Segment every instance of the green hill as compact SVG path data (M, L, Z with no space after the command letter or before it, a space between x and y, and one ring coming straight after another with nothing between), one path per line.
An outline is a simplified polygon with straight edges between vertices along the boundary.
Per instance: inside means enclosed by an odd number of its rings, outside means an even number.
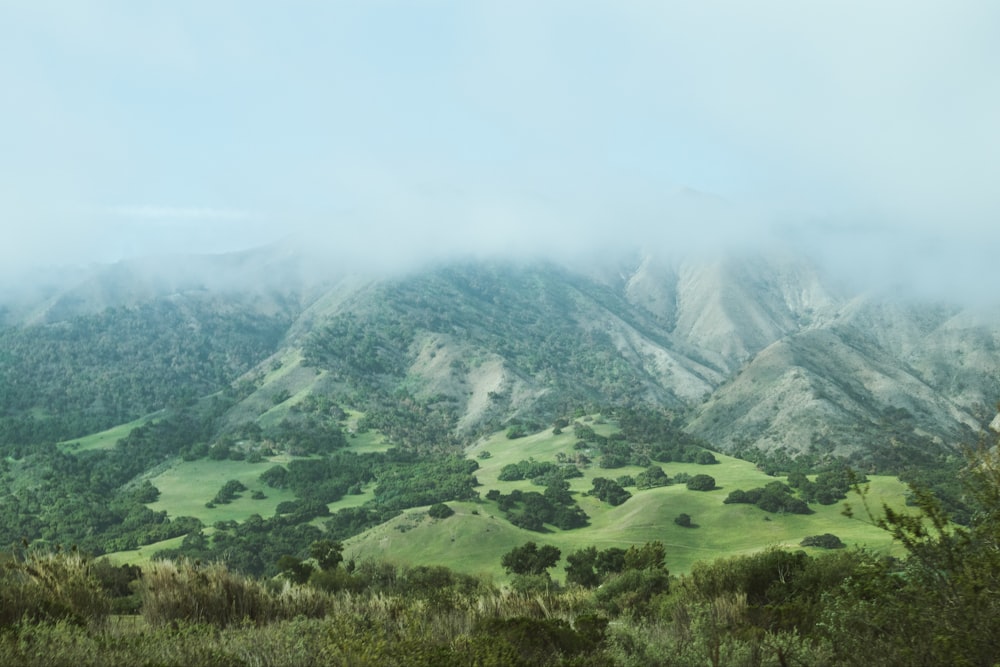
M644 469L633 465L607 471L594 465L583 471L583 477L570 480L572 492L590 519L588 527L565 531L549 526L544 534L512 526L493 501L448 503L457 513L445 519L430 519L426 507L415 508L394 519L347 541L345 553L357 559L379 559L404 564L443 564L462 572L503 578L500 555L528 541L557 546L564 554L592 545L603 548L661 541L667 546L668 566L672 572L686 572L697 561L758 551L771 546L795 547L807 536L833 533L848 545L864 546L882 552L898 551L888 534L860 519L843 516L843 501L830 506L812 505L813 514L769 513L750 505L727 505L722 502L731 490L760 487L776 479L758 470L753 464L716 453L719 463L708 466L686 463L661 464L667 475L708 473L716 479L718 489L708 492L690 491L682 484L643 490L629 489L633 496L617 508L585 495L596 476L638 475ZM547 431L510 441L501 433L491 435L467 449L472 458L490 452L477 471L481 495L494 488L506 494L515 489L542 490L527 481L501 481L496 478L504 466L530 457L542 462L552 460L558 452L570 451L575 440L570 432L554 435ZM904 508L906 487L897 479L886 476L870 476L870 502L876 507L884 502L897 509ZM690 514L696 527L684 529L673 522L680 513ZM612 433L610 424L595 427Z

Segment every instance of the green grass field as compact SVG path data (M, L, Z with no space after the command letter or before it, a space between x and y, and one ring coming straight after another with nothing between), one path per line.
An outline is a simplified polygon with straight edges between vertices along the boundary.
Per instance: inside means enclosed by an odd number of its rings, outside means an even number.
M169 517L192 516L201 520L207 527L206 532L211 532L211 526L218 521L243 521L254 513L266 518L273 516L278 503L296 499L292 491L270 488L258 479L260 474L275 465L288 463L291 459L286 456L275 456L258 463L241 461L201 459L194 461L179 460L149 480L161 491L157 501L148 505L153 511L166 511ZM108 555L114 562L140 564L147 561L158 550L178 547L183 538L176 538L137 549ZM380 432L370 431L349 439L350 449L359 453L385 450L390 446ZM229 504L217 504L213 509L205 506L229 479L237 479L249 489ZM109 448L132 428L141 424L142 420L78 440L94 448L99 441ZM374 484L368 484L360 495L349 495L329 505L332 512L361 505L373 498ZM348 428L355 428L361 413L351 412L348 418ZM266 495L265 499L255 500L250 495L258 489ZM326 518L318 518L312 523L321 529ZM112 433L121 433L111 440Z
M59 443L59 447L71 452L104 449L110 449L121 439L125 438L132 430L149 422L158 416L162 415L165 411L159 411L128 423L116 426L104 431L79 438Z
M771 514L750 505L725 505L723 501L731 490L755 488L776 480L757 470L752 463L717 454L720 464L707 466L675 463L660 464L671 477L681 472L709 474L716 479L718 489L708 492L689 491L683 484L640 491L630 487L633 497L616 508L581 493L590 489L594 476L613 478L641 472L642 468L628 467L606 470L593 465L584 471L584 477L569 480L578 502L591 519L589 527L567 531L552 528L547 534L528 531L510 525L493 501L450 503L457 515L441 520L431 519L424 508L410 510L386 524L347 541L345 553L350 557L384 559L403 564L445 564L463 572L505 579L499 560L503 553L527 541L557 546L565 554L592 545L602 548L627 546L658 540L667 545L669 570L676 573L688 572L696 561L754 552L772 546L797 547L803 537L832 532L849 545L863 546L882 552L900 552L886 533L862 519L864 511L857 511L854 520L843 515L843 503L829 506L813 505L813 515ZM481 495L494 488L508 494L512 489L543 490L527 481L497 481L502 466L532 457L540 461L552 461L557 452L573 453L575 439L570 431L557 436L545 432L510 441L498 433L470 447L468 454L475 459L483 450L491 453L477 472ZM905 486L893 477L872 477L870 504L879 508L883 501L896 508L903 508ZM673 522L681 512L689 514L697 527L684 529ZM561 579L562 562L553 574ZM609 426L596 425L595 431L610 430ZM846 500L861 509L857 498ZM823 550L808 548L807 552L818 553Z
M364 415L360 412L352 410L347 410L347 419L343 422L347 433L350 450L359 453L383 452L390 448L390 444L380 432L372 430L359 432L358 423Z
M259 480L260 474L282 460L278 457L258 463L249 463L245 461L216 461L208 459L180 462L149 480L161 491L158 500L148 506L155 511L166 511L169 517L184 516L194 516L209 526L218 521L242 521L254 513L266 517L272 516L278 503L295 498L291 491L272 489ZM204 505L212 500L225 482L232 479L238 480L249 489L229 504L220 504L210 509ZM251 499L251 492L261 490L267 497L261 500Z
M177 548L181 546L184 536L180 536L159 542L143 546L137 549L118 552L107 554L106 558L115 565L120 565L125 564L142 566L150 562L155 554L160 550ZM210 532L210 529L206 529L206 534Z
M572 493L590 518L590 526L565 532L555 528L540 534L510 525L493 501L485 500L486 491L543 490L527 481L498 481L503 466L529 458L553 462L557 454L575 455L572 427L558 436L546 431L512 440L500 432L478 442L465 453L479 462L480 502L449 502L457 514L442 521L428 517L425 508L417 508L345 542L345 555L350 558L387 560L399 564L443 564L462 572L506 580L499 562L503 553L528 541L558 546L564 554L592 545L602 548L628 546L658 540L668 547L668 568L675 573L688 572L697 561L752 552L772 546L796 547L805 536L833 533L849 544L884 552L902 553L885 532L869 524L858 499L849 497L857 518L843 516L843 502L830 506L812 505L814 515L771 514L750 505L725 505L723 501L731 490L756 488L774 480L749 463L717 453L720 464L707 466L682 463L660 464L668 475L706 473L716 478L717 488L709 492L691 491L681 484L645 490L627 489L634 495L618 508L582 494L591 489L594 477L635 476L644 469L633 466L605 470L593 463L583 471L583 477L569 480ZM218 521L242 521L254 513L270 518L279 502L295 499L290 491L273 489L260 482L259 475L273 465L289 462L287 457L276 457L254 464L241 461L181 461L150 479L162 493L151 509L175 516L195 516L209 527ZM893 477L872 477L870 504L879 508L883 502L903 509L905 486ZM389 446L381 434L373 431L349 437L350 449L357 452L382 451ZM179 545L180 538L111 556L117 561L141 563L157 550ZM229 479L239 480L249 489L231 503L205 507ZM348 496L330 505L331 511L362 505L373 498L373 483L360 495ZM107 441L115 430L127 431L134 423L80 440L90 446ZM614 432L615 425L590 418L585 423L604 436ZM696 527L684 529L673 522L678 513L690 514ZM347 431L355 434L360 413L350 412L346 424ZM268 497L256 501L250 496L257 489ZM562 563L553 574L562 578ZM598 453L583 451L596 461ZM322 528L325 518L312 522Z

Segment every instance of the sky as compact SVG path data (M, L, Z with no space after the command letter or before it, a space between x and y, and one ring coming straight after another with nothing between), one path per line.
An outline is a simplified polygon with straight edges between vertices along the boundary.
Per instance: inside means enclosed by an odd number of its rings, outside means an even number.
M776 240L805 246L842 270L917 285L932 292L991 291L1000 277L1000 2L982 1L663 0L537 1L418 0L101 2L90 0L0 0L0 262L4 267L106 261L158 252L224 252L294 235L339 256L387 264L460 254L530 253L559 256L637 243L674 252L761 245Z

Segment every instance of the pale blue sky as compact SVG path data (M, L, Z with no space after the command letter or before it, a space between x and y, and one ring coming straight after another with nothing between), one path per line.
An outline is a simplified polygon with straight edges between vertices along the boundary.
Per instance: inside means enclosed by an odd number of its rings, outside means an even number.
M670 246L710 246L723 236L741 243L762 236L776 223L809 238L819 220L827 249L906 234L926 242L951 238L996 248L1000 191L1000 2L725 1L669 2L617 0L564 2L373 0L339 2L0 0L0 213L6 238L0 257L5 264L102 258L164 250L221 250L298 231L353 251L374 245L391 261L439 253L548 248L583 250L617 235ZM715 206L676 204L683 187L712 194L727 202L721 215Z

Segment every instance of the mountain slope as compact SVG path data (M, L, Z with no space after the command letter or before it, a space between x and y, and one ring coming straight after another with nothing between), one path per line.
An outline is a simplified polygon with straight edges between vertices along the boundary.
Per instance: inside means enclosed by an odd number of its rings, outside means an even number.
M979 424L981 408L1000 397L1000 318L947 305L904 302L870 294L853 294L830 284L816 267L800 258L777 255L665 261L649 254L574 267L535 262L450 263L391 277L353 276L319 271L320 261L276 247L230 256L203 257L117 265L88 275L19 310L37 328L14 328L7 336L49 336L111 306L126 309L154 303L181 305L196 328L214 311L267 322L269 334L253 350L259 364L240 379L239 399L222 423L233 432L252 422L265 427L302 418L292 408L310 396L326 396L341 406L363 410L393 438L424 447L446 446L516 422L544 424L581 406L649 404L686 416L688 431L725 450L851 455L877 450L890 453L895 441L926 450L970 440ZM15 403L24 414L74 408L49 399L37 406L21 398ZM118 415L133 419L161 406L146 404ZM93 348L96 341L83 334L73 344ZM11 364L26 376L46 370ZM169 317L148 326L178 326ZM208 385L193 383L188 392L204 392ZM150 360L168 351L149 349Z

